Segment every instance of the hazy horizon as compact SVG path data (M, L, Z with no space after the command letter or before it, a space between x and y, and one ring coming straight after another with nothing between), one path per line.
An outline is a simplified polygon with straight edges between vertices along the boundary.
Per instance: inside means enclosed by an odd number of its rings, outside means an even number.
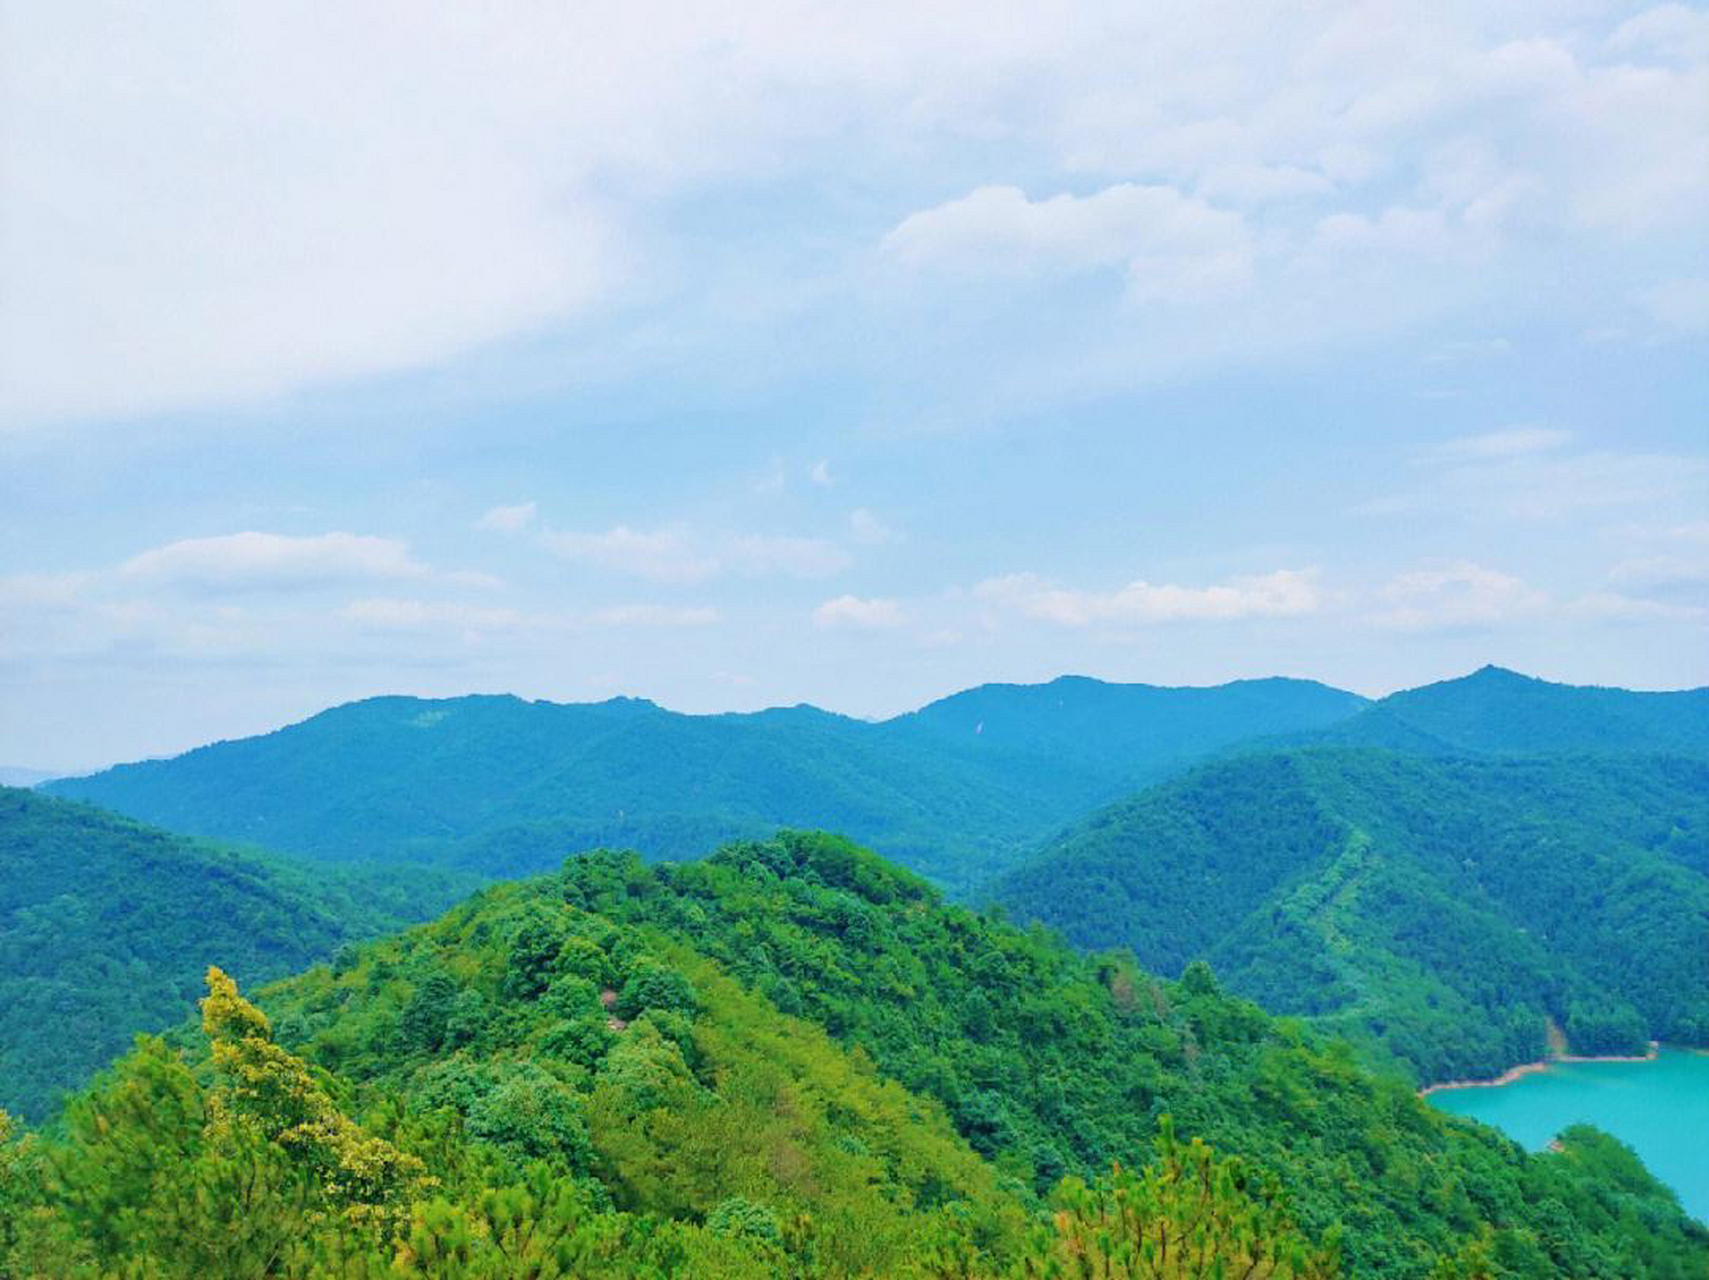
M1080 672L1062 672L1035 680L984 680L935 693L920 701L877 714L859 714L810 699L796 702L694 709L676 706L639 692L618 692L599 699L557 699L531 696L512 690L468 690L458 693L426 695L389 691L376 692L317 708L302 715L242 733L231 733L144 755L121 757L52 769L21 762L0 760L0 772L42 773L42 779L88 775L119 764L172 758L201 746L263 734L294 725L330 710L366 701L394 697L432 701L471 697L510 697L530 703L543 702L558 705L586 705L624 699L646 702L672 713L691 716L742 715L805 706L873 724L904 715L931 704L977 688L992 686L1040 686L1066 679L1085 679L1108 684L1141 685L1162 688L1213 688L1228 684L1273 679L1311 681L1374 701L1423 685L1468 678L1487 666L1512 671L1496 664L1483 664L1476 668L1446 675L1434 680L1375 691L1354 689L1332 681L1277 672L1202 683L1164 684L1142 680L1115 680ZM1631 686L1613 686L1637 692L1689 692L1706 686L1687 685L1669 688L1639 688ZM1513 671L1519 676L1548 680L1531 672ZM1575 683L1570 681L1548 681L1561 684Z

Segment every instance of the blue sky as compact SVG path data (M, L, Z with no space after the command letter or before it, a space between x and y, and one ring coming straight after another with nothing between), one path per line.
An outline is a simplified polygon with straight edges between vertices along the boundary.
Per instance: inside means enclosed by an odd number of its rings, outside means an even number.
M696 712L808 701L858 715L888 714L974 682L1076 673L1174 684L1286 672L1376 694L1497 662L1554 678L1658 688L1709 682L1709 10L1566 2L1394 5L965 6L744 4L734 17L652 7L328 5L317 9L5 5L0 114L0 763L72 770L258 731L368 693L505 691L565 701L633 693Z

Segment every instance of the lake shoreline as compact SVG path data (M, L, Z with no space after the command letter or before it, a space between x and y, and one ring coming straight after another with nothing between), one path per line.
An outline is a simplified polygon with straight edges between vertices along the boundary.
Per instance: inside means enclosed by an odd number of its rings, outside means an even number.
M1651 1041L1647 1053L1640 1055L1583 1055L1563 1054L1532 1062L1517 1065L1492 1078L1437 1082L1419 1088L1417 1094L1421 1099L1439 1092L1476 1088L1496 1088L1511 1084L1530 1075L1545 1071L1550 1065L1576 1063L1633 1063L1654 1061L1659 1055L1661 1047L1658 1041Z

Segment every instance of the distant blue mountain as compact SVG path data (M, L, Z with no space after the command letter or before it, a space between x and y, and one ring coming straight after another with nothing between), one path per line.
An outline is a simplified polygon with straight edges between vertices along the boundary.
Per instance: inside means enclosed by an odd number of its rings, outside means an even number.
M52 783L48 789L179 831L335 861L429 861L512 875L553 865L568 853L598 845L632 846L651 856L694 857L730 838L765 834L783 824L843 831L957 891L981 882L1080 813L1243 739L1321 729L1361 710L1366 700L1313 682L1277 679L1175 689L1066 677L1041 686L990 685L966 691L890 721L870 724L803 705L748 714L685 716L637 699L565 705L493 695L434 700L384 696L338 707L276 732Z
M1341 723L1302 736L1311 741L1381 747L1431 754L1525 755L1567 753L1616 754L1638 751L1709 757L1709 688L1663 692L1643 692L1610 687L1562 685L1487 665L1470 675L1395 693Z

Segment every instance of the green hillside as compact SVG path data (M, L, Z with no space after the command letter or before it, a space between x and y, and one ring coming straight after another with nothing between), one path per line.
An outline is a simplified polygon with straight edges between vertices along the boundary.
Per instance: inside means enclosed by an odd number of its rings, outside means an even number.
M335 861L428 860L504 875L544 869L569 853L602 844L637 848L652 857L691 857L727 838L763 835L783 824L842 829L955 890L966 891L1077 816L1192 758L1254 735L1299 731L1329 724L1363 705L1355 696L1303 681L1250 681L1207 689L1165 689L1066 678L1043 686L985 686L878 725L801 707L743 715L686 716L632 698L572 706L492 696L427 701L385 697L339 707L276 732L51 784L49 789L177 830Z
M488 889L440 920L262 992L265 1020L217 972L185 1064L161 1042L145 1046L72 1111L64 1137L0 1148L0 1244L21 1274L197 1274L309 1277L897 1276L982 1278L1153 1273L1109 1269L1161 1234L1194 1249L1163 1276L1700 1277L1709 1275L1709 1237L1617 1142L1581 1129L1543 1156L1425 1106L1401 1083L1367 1076L1347 1053L1220 991L1207 969L1159 983L1118 955L1084 957L1048 936L946 904L921 880L836 837L786 834L679 867L606 852L570 860L560 874Z
M1556 684L1489 665L1468 676L1395 693L1336 725L1298 736L1300 741L1386 748L1420 754L1505 754L1510 755L1651 753L1709 758L1709 688L1664 692L1643 692L1617 688Z
M1434 760L1375 751L1317 750L1251 756L1207 766L1094 815L998 884L994 896L1018 918L1043 920L1086 947L1127 946L1149 967L1175 974L1194 958L1207 957L1230 986L1276 1012L1307 1015L1425 1081L1486 1075L1545 1055L1548 1019L1558 1023L1577 1052L1641 1052L1650 1038L1709 1044L1709 764L1667 757Z
M433 915L470 887L467 878L435 873L331 872L196 843L78 803L0 787L0 1106L37 1120L48 1115L62 1091L77 1087L131 1044L132 1036L180 1021L209 963L217 960L249 982L276 978L332 955L339 945Z

